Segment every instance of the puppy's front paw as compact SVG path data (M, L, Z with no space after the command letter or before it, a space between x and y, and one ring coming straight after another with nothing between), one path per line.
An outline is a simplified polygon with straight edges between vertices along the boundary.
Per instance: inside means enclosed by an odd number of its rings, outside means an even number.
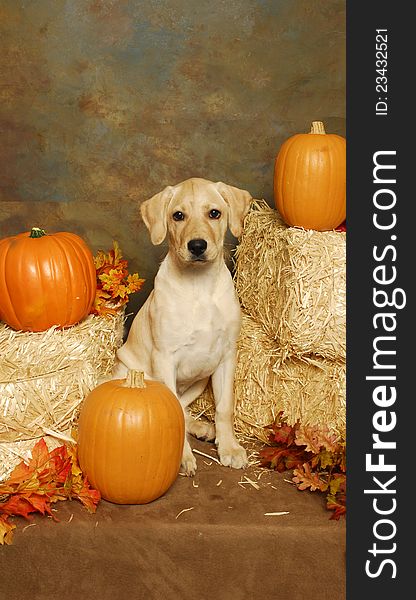
M218 444L218 453L220 461L222 465L227 466L238 469L244 468L248 465L248 460L246 450L239 444L235 441L225 444Z
M185 444L182 456L181 467L183 472L188 476L194 476L197 468L196 460L188 441Z

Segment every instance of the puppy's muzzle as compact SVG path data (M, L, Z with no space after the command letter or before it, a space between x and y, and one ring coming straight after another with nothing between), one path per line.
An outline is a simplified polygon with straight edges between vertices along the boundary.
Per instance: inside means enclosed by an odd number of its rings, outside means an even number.
M207 248L207 241L203 239L194 239L189 241L187 245L188 249L192 256L193 261L194 260L198 259L202 259L202 255L203 255Z

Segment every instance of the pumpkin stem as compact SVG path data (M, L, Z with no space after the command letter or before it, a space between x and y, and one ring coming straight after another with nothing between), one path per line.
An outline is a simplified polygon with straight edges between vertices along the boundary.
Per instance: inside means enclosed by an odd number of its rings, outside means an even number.
M323 134L327 133L325 131L323 122L319 121L313 121L311 125L311 129L310 133L313 134Z
M38 238L42 237L46 235L46 231L45 230L38 227L32 227L29 237L32 238Z
M125 387L136 388L145 388L146 386L144 380L144 373L141 371L133 370L129 370L127 374L126 380L124 384Z

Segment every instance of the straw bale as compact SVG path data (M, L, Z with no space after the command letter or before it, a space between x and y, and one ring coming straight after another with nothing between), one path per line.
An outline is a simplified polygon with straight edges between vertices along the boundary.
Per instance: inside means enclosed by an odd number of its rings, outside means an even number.
M310 426L317 429L334 434L337 439L345 440L346 422L346 366L344 361L333 361L319 357L308 357L302 359L290 358L274 368L279 385L279 392L278 396L279 408L283 413L288 423L292 425L299 421L304 426Z
M237 364L234 384L235 400L235 428L237 435L267 442L269 431L263 427L274 422L280 410L290 425L299 421L304 425L309 425L333 433L337 439L344 439L346 418L345 403L345 361L331 361L320 357L290 358L283 361L273 342L266 334L261 326L250 316L244 313L237 351ZM214 404L212 390L210 384L200 397L196 399L189 409L194 418L214 419Z
M254 201L244 224L243 234L235 253L236 266L234 279L237 292L244 309L260 323L270 338L274 340L282 352L282 359L295 355L300 358L312 354L332 360L345 359L346 353L345 327L346 317L346 233L332 231L322 232L291 227L284 224L277 211L269 207L265 201Z
M91 315L82 322L64 330L59 330L54 327L40 333L15 331L0 322L0 443L31 439L53 432L59 433L67 430L76 419L82 400L112 368L116 349L122 344L124 314L122 310L118 315L108 318Z

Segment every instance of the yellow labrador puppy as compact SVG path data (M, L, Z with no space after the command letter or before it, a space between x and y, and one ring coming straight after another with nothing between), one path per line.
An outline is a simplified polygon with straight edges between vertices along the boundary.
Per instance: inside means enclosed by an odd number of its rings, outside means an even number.
M118 359L112 377L124 377L128 369L141 369L147 378L159 380L169 387L178 397L185 413L187 431L201 438L215 439L221 464L242 469L247 463L246 451L235 439L233 427L234 400L233 387L236 356L236 344L240 329L240 307L229 270L224 261L223 241L228 226L235 237L240 237L244 218L248 211L251 199L248 192L220 182L215 183L201 178L192 178L174 186L170 186L141 204L141 213L154 245L161 244L167 235L169 240L168 254L161 264L154 282L154 289L134 319L126 342L117 352ZM186 409L202 392L211 376L215 401L215 425L197 421L188 415ZM196 461L186 436L181 467L189 476L195 473Z

